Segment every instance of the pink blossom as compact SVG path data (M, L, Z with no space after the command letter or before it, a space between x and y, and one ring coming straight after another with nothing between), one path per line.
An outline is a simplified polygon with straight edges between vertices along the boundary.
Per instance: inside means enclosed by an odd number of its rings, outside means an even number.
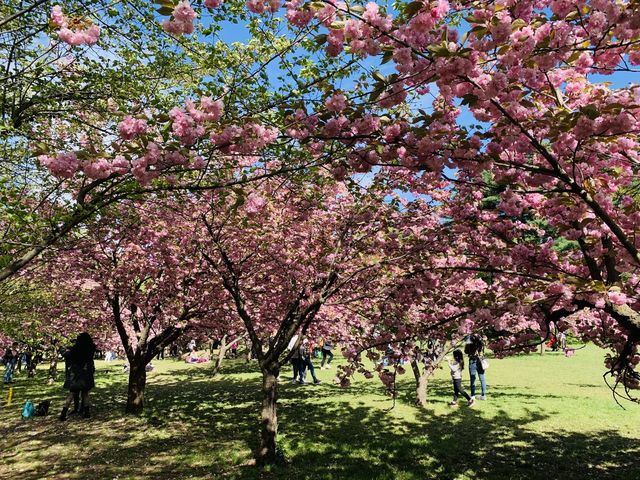
M73 46L84 45L93 45L97 43L100 33L100 27L92 23L88 28L81 30L74 31L68 28L69 23L60 6L57 5L52 8L51 15L51 20L54 25L60 28L58 32L58 36L60 40Z
M214 101L209 97L202 97L200 101L200 105L203 111L207 113L206 120L215 121L219 120L221 118L224 108L224 102L220 99Z
M172 121L172 132L186 145L192 145L205 134L205 129L201 125L197 125L193 118L182 109L175 107L169 111L169 116Z
M626 304L628 300L627 296L623 293L621 292L611 291L609 292L608 293L608 297L611 302L615 305L621 305Z
M256 193L252 191L247 198L245 206L245 211L250 215L255 215L259 213L263 210L266 205L266 200Z
M192 22L185 22L174 20L169 20L162 23L163 28L166 32L174 35L189 34L193 33L194 27Z
M266 9L265 5L264 0L248 0L246 3L247 8L252 12L258 14L264 13Z
M131 140L136 137L147 132L148 126L146 120L142 119L136 119L129 115L128 114L118 126L118 131L121 137L126 140Z
M327 55L334 57L338 56L343 50L344 36L344 31L340 29L332 29L329 33L327 39L328 43L327 50Z
M183 0L175 6L172 14L175 20L182 22L192 22L197 16L195 12L192 8L187 0Z
M111 166L111 171L123 175L129 172L130 166L129 162L124 156L118 155L113 159Z
M341 112L346 108L347 104L347 100L345 96L341 93L336 93L330 97L326 99L325 104L326 108L330 111L337 112Z
M392 23L392 18L386 15L384 16L380 14L379 10L379 6L374 2L370 2L365 6L365 10L362 16L370 25L377 28L382 31L387 31L391 29Z
M51 13L51 19L53 24L59 27L61 27L66 26L67 22L66 18L63 13L60 5L56 5L52 8Z
M101 158L95 161L85 163L83 167L83 171L87 177L94 179L103 179L109 177L111 173L111 165L105 158Z
M47 168L54 176L66 178L71 178L79 168L79 162L75 153L71 152L61 152L54 157L47 155L42 155L38 157L41 164Z

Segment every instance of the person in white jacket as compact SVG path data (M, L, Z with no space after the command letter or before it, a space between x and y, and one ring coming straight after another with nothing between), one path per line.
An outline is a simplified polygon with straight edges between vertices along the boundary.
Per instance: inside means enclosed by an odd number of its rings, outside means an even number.
M457 406L459 396L466 398L468 402L468 406L473 406L475 402L464 390L462 386L462 373L464 370L464 358L461 350L458 349L453 352L453 361L447 357L446 359L450 367L454 390L454 394L452 402L448 405L453 406Z

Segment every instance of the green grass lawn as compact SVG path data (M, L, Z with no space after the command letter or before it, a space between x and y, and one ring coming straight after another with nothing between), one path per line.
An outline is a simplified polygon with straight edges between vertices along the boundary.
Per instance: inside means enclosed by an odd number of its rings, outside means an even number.
M413 407L413 379L406 374L400 381L401 393L394 406L379 380L357 377L349 390L331 384L335 370L317 371L323 384L300 386L281 383L279 409L279 441L288 462L263 472L251 465L251 454L257 443L260 376L253 365L240 360L227 361L220 376L211 377L212 365L188 365L170 360L156 362L157 369L148 376L147 409L140 418L123 415L127 376L121 373L122 363L97 363L94 415L89 421L72 417L65 424L57 420L64 393L60 383L47 387L44 370L35 379L17 378L12 405L6 406L7 387L0 390L0 479L227 479L475 479L640 479L640 405L626 403L624 411L614 401L602 378L604 352L591 346L568 358L554 353L493 360L487 374L490 398L473 409L462 406L453 410L447 406L452 390L447 370L439 370L431 385L429 409ZM27 397L36 402L49 398L53 401L49 417L20 420L21 407Z

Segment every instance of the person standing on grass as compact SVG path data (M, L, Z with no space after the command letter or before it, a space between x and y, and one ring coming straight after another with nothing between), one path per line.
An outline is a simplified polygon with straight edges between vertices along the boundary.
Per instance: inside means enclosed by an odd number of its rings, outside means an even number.
M8 384L13 383L13 379L14 371L17 360L18 350L18 346L17 342L13 342L12 346L6 349L4 356L2 361L5 366L5 371L3 379L4 384Z
M65 355L65 360L67 367L65 374L65 379L64 388L68 389L69 393L59 418L62 421L66 420L69 407L75 395L79 394L81 398L81 402L80 411L84 418L90 418L90 413L89 392L95 385L94 377L95 367L93 358L95 353L96 347L91 337L88 333L84 332L79 334L74 344Z
M484 343L480 337L476 335L473 335L469 337L465 346L465 352L469 357L469 363L470 385L471 396L475 401L476 385L476 377L479 377L481 386L481 395L477 398L480 400L486 400L486 386L485 371L482 365L482 357L484 354Z
M308 339L305 338L302 343L299 350L300 354L299 381L300 384L306 384L306 370L308 369L314 381L314 384L319 384L320 380L316 377L314 367L311 359L312 351L312 347Z
M468 406L473 406L475 402L472 396L469 396L462 386L462 373L464 369L464 359L462 351L457 348L453 353L454 360L452 362L450 358L446 357L451 373L454 390L454 394L452 402L449 405L453 407L458 405L458 399L461 395L468 400Z
M333 345L330 341L325 339L322 348L321 352L322 354L321 369L327 369L331 368L330 364L334 356L332 352Z

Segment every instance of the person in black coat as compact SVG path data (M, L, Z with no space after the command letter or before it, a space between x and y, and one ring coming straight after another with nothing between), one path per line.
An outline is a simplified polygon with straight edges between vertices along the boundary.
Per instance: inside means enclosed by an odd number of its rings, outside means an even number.
M96 347L91 337L88 333L84 332L79 334L73 346L64 354L65 358L65 377L64 388L68 389L69 393L59 418L62 421L66 420L70 404L74 400L74 396L79 394L81 398L81 402L80 411L85 419L90 417L89 391L95 386L94 377L95 367L93 358L96 350Z

